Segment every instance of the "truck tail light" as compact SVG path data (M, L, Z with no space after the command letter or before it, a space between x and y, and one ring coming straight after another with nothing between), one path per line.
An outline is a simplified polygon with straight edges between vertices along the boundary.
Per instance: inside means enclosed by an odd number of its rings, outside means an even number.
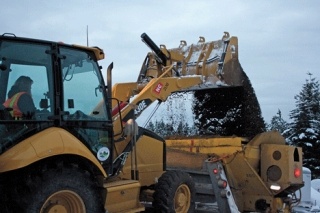
M301 176L301 169L299 168L295 168L294 171L294 175L297 179L298 178Z

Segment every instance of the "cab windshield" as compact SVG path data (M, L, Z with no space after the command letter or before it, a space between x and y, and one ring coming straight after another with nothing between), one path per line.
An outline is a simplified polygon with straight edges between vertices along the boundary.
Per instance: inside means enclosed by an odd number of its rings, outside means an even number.
M89 53L68 48L60 47L60 54L63 55L63 59L61 59L61 63L62 77L64 96L64 111L71 115L75 113L83 113L82 119L86 120L92 118L106 120L104 119L108 119L106 112L106 107L103 103L105 89L103 85L103 80L99 74L99 68L97 64L93 59L93 55ZM65 119L73 119L69 116L65 116Z

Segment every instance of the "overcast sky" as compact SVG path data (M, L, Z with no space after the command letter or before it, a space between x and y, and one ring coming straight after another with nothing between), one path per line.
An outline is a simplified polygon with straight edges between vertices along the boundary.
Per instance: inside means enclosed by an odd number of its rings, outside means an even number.
M106 58L102 63L105 70L110 62L114 62L113 82L125 82L136 81L143 61L149 49L145 44L141 42L140 36L144 31L158 44L165 44L167 48L178 47L180 40L186 40L189 44L198 42L199 36L204 36L207 41L220 39L224 31L228 31L230 35L238 37L239 43L239 59L254 88L261 106L263 116L268 124L279 108L287 121L289 113L295 106L294 96L300 92L309 72L320 81L320 59L319 55L320 43L320 0L299 1L295 0L225 0L221 1L211 0L199 0L195 1L177 0L146 1L142 0L129 1L93 0L62 0L49 1L43 0L1 0L0 27L0 33L13 33L17 36L38 38L86 45L86 29L89 25L89 46L98 46L106 52Z

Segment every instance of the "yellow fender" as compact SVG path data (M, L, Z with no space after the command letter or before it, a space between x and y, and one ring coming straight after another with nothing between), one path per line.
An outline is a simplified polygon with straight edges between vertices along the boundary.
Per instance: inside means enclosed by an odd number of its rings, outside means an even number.
M100 171L106 177L107 175L100 163L87 147L83 144L75 137L71 134L65 130L57 127L53 127L45 130L26 139L8 150L0 156L0 172L4 172L13 170L27 166L42 159L53 156L65 154L71 154L80 156L85 158L92 162Z

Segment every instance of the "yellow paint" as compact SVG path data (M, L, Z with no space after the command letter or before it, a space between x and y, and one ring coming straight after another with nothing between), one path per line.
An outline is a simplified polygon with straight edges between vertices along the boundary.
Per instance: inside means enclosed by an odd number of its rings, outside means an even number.
M4 153L0 157L0 172L4 172L13 170L24 167L48 157L67 154L71 154L81 156L87 159L93 163L101 172L104 176L108 176L107 175L99 162L96 158L85 145L81 143L78 139L68 132L60 128L52 127L34 135L21 142L10 149Z

